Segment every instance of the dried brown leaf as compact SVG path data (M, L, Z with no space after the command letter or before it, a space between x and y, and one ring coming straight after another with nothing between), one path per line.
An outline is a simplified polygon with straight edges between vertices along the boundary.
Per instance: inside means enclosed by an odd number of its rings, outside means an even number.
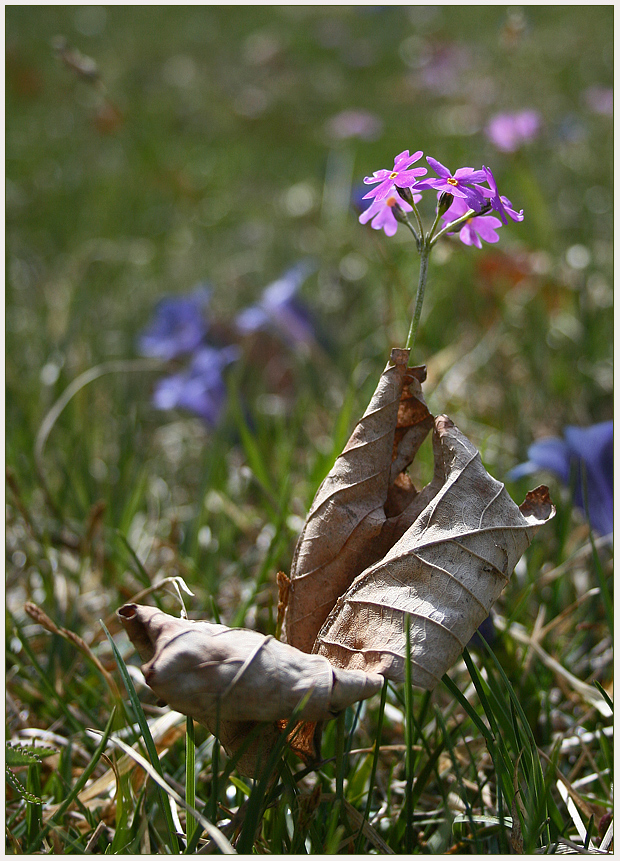
M395 520L410 521L407 529L382 558L367 568L338 600L319 633L313 651L328 658L334 666L380 673L394 681L405 681L406 623L410 624L412 683L431 690L455 661L507 583L516 564L538 528L555 514L546 488L541 487L530 493L519 509L500 482L488 475L475 448L445 415L436 419L433 437L435 473L432 481Z
M424 403L420 383L425 379L425 368L407 368L409 350L394 349L366 412L357 425L343 451L317 492L295 550L284 622L284 636L287 642L306 652L311 652L318 631L339 597L345 592L353 581L371 562L381 558L394 539L398 525L390 521L410 504L416 495L415 489L404 472L432 426L432 417Z
M231 629L221 625L172 617L156 608L130 604L119 608L118 617L143 662L142 671L149 686L157 696L175 710L192 717L214 732L217 726L221 742L233 754L259 721L267 723L248 751L246 767L254 768L256 760L268 752L278 736L277 721L286 720L302 705L298 715L305 720L320 721L333 717L352 703L370 697L382 687L382 676L335 668L322 656L308 654L268 636L247 629Z
M425 404L421 388L426 369L407 367L409 351L394 349L367 410L318 491L297 544L290 579L279 573L278 629L282 626L286 644L252 631L175 618L153 608L128 603L117 614L143 661L143 672L151 690L174 709L192 717L217 734L230 756L246 746L237 768L254 777L293 716L300 718L287 741L304 759L316 756L322 721L380 690L384 679L405 680L406 624L411 632L412 683L431 690L457 658L498 597L538 527L555 514L546 487L536 488L519 509L501 485L486 472L476 449L445 415L434 421ZM434 423L434 476L430 483L418 493L406 471Z

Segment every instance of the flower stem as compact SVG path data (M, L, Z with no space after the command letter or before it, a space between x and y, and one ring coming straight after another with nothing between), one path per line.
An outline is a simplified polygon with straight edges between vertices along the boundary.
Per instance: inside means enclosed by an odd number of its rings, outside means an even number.
M422 307L428 272L428 262L431 249L424 241L420 250L420 261L419 278L414 310L405 348L412 350L414 345L420 320Z
M432 239L430 239L430 245L434 246L439 239L447 233L451 233L455 232L457 228L468 221L472 217L484 215L491 211L492 207L489 203L478 212L471 208L462 216L450 223L446 225L433 237L431 232Z
M420 244L420 239L415 229L408 218L406 213L403 212L403 218L401 222L409 229L416 241L416 245L419 250Z
M424 237L424 233L423 226L419 212L416 205L412 200L412 210L414 214L418 226L419 236L422 241Z

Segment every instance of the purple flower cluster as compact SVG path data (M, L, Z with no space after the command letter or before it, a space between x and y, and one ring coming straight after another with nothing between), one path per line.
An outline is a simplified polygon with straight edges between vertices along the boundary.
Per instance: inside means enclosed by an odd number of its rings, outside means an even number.
M217 425L226 407L227 389L224 375L227 368L241 357L241 347L234 343L222 344L210 343L210 325L206 315L211 291L202 284L186 296L166 297L157 304L152 321L139 337L138 348L141 354L169 361L189 357L189 363L185 368L158 381L153 392L153 405L161 410L182 409L196 414L209 426ZM309 263L302 262L288 271L279 279L265 289L259 302L245 309L236 317L235 328L240 336L265 329L275 332L290 346L306 349L316 340L309 312L295 294L312 269Z
M373 229L383 229L388 237L395 234L398 221L403 219L421 199L421 191L432 190L436 192L438 200L451 200L445 195L451 195L452 201L449 207L441 216L441 230L450 233L458 231L462 243L482 248L482 240L493 243L498 241L496 230L510 220L523 221L523 211L518 212L512 208L510 200L499 193L492 171L484 166L479 170L469 167L461 167L453 172L434 158L428 156L426 161L437 176L427 176L427 167L411 167L424 155L420 150L410 155L408 149L396 156L392 170L382 169L364 178L364 184L376 186L363 197L372 201L359 218L360 223L364 224L370 221Z

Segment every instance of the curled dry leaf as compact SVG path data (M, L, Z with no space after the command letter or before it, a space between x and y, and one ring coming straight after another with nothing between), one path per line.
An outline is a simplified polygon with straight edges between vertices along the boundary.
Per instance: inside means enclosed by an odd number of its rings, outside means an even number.
M382 676L335 668L323 656L306 654L291 646L250 630L228 628L222 625L173 617L155 608L128 603L117 611L120 620L142 661L142 671L149 686L157 696L172 708L197 720L213 732L217 729L222 743L229 753L234 752L259 721L274 724L261 732L259 745L253 748L246 762L253 770L259 747L268 752L278 734L276 722L290 718L301 705L299 716L308 721L320 721L333 717L352 703L370 697L382 687Z
M381 558L406 527L399 515L414 499L417 492L404 472L432 426L432 417L424 402L420 384L425 378L425 368L407 368L409 350L394 349L366 411L354 430L346 446L317 492L295 550L284 618L283 635L287 642L306 652L311 652L317 634L338 599L369 564Z
M278 612L286 644L251 631L174 618L155 609L128 603L117 612L143 663L142 670L151 689L174 709L193 717L217 735L230 756L246 745L237 766L241 772L254 777L294 713L300 717L291 746L306 759L315 756L321 723L349 705L378 693L384 679L405 680L406 627L409 623L413 684L431 690L459 655L498 597L537 529L555 514L545 486L531 492L518 508L501 484L486 472L476 449L445 415L433 421L420 391L426 369L407 367L409 351L394 349L367 410L329 474L319 488L296 547L290 578L278 574L279 599ZM434 475L430 483L418 493L406 472L433 424Z
M367 568L339 598L318 635L313 651L328 658L334 666L376 672L396 681L405 680L406 624L410 625L412 684L431 690L458 657L508 581L515 566L532 539L535 531L555 514L546 486L530 492L519 509L500 482L486 472L476 449L446 416L437 417L433 437L435 466L434 479L400 515L401 522L410 521L408 528L383 557ZM420 510L421 499L426 506Z

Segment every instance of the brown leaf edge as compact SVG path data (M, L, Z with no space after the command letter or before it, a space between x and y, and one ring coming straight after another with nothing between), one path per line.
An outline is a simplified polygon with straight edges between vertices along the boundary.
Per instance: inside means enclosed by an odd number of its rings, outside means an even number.
M421 384L426 378L426 366L408 367L409 349L393 348L367 409L356 425L346 445L317 491L296 546L284 608L282 629L283 639L304 651L311 652L317 633L339 597L372 560L382 557L399 532L405 531L408 523L399 517L418 494L406 471L433 425L433 418L424 401ZM358 471L370 448L372 468L356 482L349 480L354 471L348 461L354 461ZM322 523L327 500L331 500L330 523ZM371 480L372 487L362 483Z
M545 521L549 519L554 508L549 492L549 488L545 485L541 485L536 488L528 492L523 502L519 507L520 512L526 519L533 518L537 521Z

